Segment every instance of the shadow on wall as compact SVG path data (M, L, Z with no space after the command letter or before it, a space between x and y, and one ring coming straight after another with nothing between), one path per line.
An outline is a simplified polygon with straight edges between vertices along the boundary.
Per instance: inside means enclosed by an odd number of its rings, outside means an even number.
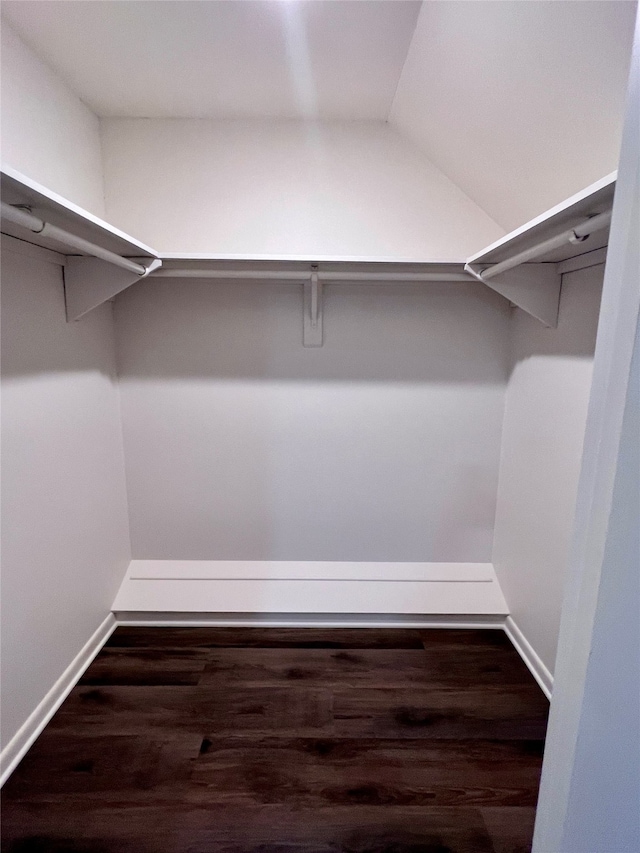
M105 304L77 323L66 323L63 271L61 266L3 249L2 259L2 377L6 380L23 376L63 373L100 373L112 382L116 379L111 305Z
M518 364L529 358L542 358L593 359L600 312L604 264L563 275L558 325L557 329L548 329L522 311L515 311L511 334L512 348L512 373Z
M507 302L479 284L456 283L419 285L324 285L324 347L304 348L302 344L303 296L302 285L268 284L164 279L143 281L128 290L116 301L116 326L119 369L123 378L197 377L337 382L504 383L507 365L508 311Z
M506 301L479 284L377 285L330 285L325 288L325 345L321 348L302 347L302 286L161 279L140 282L118 297L115 304L116 353L119 367L133 553L139 559L226 559L491 561L510 339L517 345L514 365L591 357L599 293L572 285L564 288L559 330L547 330L518 310L511 316ZM113 361L110 308L107 304L74 325L66 325L59 267L35 288L20 288L20 271L5 291L5 372L7 376L102 372ZM23 301L38 300L38 310L28 310ZM542 375L539 392L547 395L548 383ZM532 395L524 388L526 404L536 406Z

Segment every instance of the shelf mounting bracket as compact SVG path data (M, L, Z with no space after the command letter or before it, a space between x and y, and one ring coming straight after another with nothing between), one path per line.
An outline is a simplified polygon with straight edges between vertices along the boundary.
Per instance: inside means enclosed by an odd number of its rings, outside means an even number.
M68 256L64 268L64 281L67 322L78 320L90 311L145 277L162 266L162 261L158 259L143 258L133 259L145 266L145 273L139 274L118 267L111 263L94 257Z
M465 264L465 271L481 282L501 295L549 328L556 328L558 324L561 278L555 263L526 263L491 277L482 275L488 270L476 264Z
M323 298L322 283L319 279L317 265L312 265L310 279L304 284L303 347L321 347L323 343Z

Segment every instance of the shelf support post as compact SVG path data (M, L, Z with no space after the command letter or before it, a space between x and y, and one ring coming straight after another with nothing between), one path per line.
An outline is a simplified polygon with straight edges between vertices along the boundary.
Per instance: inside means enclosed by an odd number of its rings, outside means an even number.
M483 277L484 270L476 264L465 264L465 271L481 282L501 295L549 328L556 328L558 324L561 278L555 263L526 263L491 277Z
M319 280L317 265L313 265L309 280L304 285L303 347L321 347L323 343L323 299L322 284Z
M115 266L111 263L94 257L67 256L64 268L64 281L67 322L79 320L84 315L104 302L109 300L138 281L144 278L152 272L162 266L162 260L145 258L138 259L142 264L145 272L140 274ZM149 265L144 267L145 262Z

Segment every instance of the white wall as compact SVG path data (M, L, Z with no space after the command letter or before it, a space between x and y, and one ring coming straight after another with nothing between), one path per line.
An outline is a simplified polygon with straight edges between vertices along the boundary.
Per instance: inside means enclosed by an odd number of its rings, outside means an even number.
M640 573L640 441L640 324L637 330L621 437L620 454L613 494L612 515L604 556L592 644L585 685L584 704L578 739L562 851L580 853L588 849L633 853L640 848Z
M497 575L515 622L549 670L553 673L556 653L565 578L569 555L587 409L591 386L592 368L604 267L600 265L563 275L558 329L548 329L523 312L516 310L512 318L512 352L513 364L506 395L493 559Z
M465 2L441 0L423 4L390 115L392 125L420 145L426 155L507 231L514 229L617 168L636 2L553 2L549 0L489 0Z
M383 123L365 122L306 123L295 121L246 121L107 119L102 121L107 213L109 221L163 252L199 252L213 254L260 254L402 258L419 260L440 259L460 260L502 236L504 232L419 152Z
M301 286L162 279L138 283L117 298L115 310L133 556L139 559L393 561L490 561L508 352L508 303L478 284L380 285L325 285L324 347L302 347L302 290Z
M66 324L61 266L13 252L3 238L2 378L2 742L5 746L109 613L110 605L130 559L119 401L115 372L112 309L107 303L78 323Z
M3 19L1 38L1 77L2 161L96 215L105 216L99 120L50 68L45 65L24 43L10 26Z

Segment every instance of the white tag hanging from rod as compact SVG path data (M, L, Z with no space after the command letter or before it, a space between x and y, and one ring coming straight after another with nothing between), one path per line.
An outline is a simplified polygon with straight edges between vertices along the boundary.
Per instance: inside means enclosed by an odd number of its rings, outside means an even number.
M323 303L322 284L319 280L317 267L313 266L309 281L304 284L303 346L308 347L321 347L323 343Z

